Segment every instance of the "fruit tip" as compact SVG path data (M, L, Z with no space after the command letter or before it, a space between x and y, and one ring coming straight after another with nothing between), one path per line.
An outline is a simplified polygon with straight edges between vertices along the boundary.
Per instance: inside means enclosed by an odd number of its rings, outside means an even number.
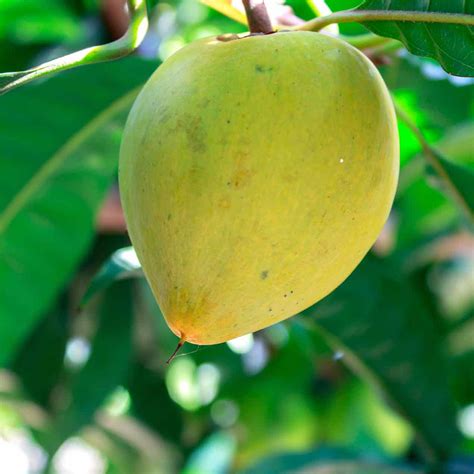
M178 343L176 348L166 362L166 363L168 366L171 362L176 356L178 352L181 348L184 345L185 341L184 337L181 337Z

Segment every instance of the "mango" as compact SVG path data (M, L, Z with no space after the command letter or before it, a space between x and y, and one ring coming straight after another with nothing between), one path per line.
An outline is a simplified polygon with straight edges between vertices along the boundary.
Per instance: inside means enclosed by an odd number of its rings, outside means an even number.
M266 327L294 315L326 296L346 279L373 245L389 214L397 185L399 162L399 146L396 119L391 98L378 71L362 53L341 40L317 33L296 31L243 37L209 38L188 45L166 60L147 82L133 106L124 130L119 167L121 196L129 233L148 281L171 330L182 340L201 345L220 343Z

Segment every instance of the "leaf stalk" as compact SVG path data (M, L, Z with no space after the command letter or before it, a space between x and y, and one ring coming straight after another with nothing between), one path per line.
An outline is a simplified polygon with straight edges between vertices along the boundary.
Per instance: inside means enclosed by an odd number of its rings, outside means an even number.
M331 24L336 23L341 23L381 21L416 22L436 23L455 24L467 26L474 26L474 15L449 13L431 12L403 11L362 10L343 10L345 11L336 12L326 16L316 18L294 28L295 30L312 31L319 31Z
M126 33L120 39L104 45L93 46L67 55L42 64L36 67L27 70L15 72L0 73L0 95L1 95L15 88L39 78L48 76L61 71L84 65L108 61L126 56L132 53L142 42L148 29L148 17L146 5L146 0L127 0L130 16L130 24Z

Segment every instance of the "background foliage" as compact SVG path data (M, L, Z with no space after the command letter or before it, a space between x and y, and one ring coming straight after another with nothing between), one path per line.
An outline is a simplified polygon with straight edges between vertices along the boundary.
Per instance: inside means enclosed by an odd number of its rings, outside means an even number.
M176 345L129 249L113 253L129 245L118 204L115 181L119 143L124 120L138 89L158 64L184 44L207 35L243 31L245 27L192 0L149 2L152 9L151 29L136 57L70 71L0 97L0 422L0 462L13 472L70 472L223 474L229 472L262 473L413 473L441 467L442 473L474 472L474 286L474 246L468 211L473 209L474 131L473 80L449 75L434 61L417 57L399 47L378 53L380 69L397 103L443 157L445 170L467 207L467 213L423 157L419 141L406 123L401 123L401 179L392 215L373 250L347 281L325 300L290 320L228 344L200 348L188 347L168 368L165 361ZM2 0L0 7L0 71L23 69L70 51L119 37L126 23L119 0ZM312 3L298 0L289 3L299 17L312 19ZM334 11L357 6L359 1L327 1ZM346 24L340 30L348 35L366 32L362 25ZM82 297L100 268L102 273L85 302ZM433 44L445 51L446 36ZM367 3L382 8L385 2Z

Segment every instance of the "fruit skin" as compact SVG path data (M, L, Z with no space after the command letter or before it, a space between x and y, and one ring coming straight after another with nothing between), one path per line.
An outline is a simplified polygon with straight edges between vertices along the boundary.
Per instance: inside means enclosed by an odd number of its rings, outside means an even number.
M373 244L389 214L398 180L399 147L396 119L389 93L376 68L358 51L342 41L312 32L283 32L270 35L249 37L225 42L212 38L189 45L171 57L152 75L135 102L127 122L122 143L119 175L122 200L130 236L153 292L172 331L184 340L198 344L219 343L263 328L298 313L327 295L348 277Z

